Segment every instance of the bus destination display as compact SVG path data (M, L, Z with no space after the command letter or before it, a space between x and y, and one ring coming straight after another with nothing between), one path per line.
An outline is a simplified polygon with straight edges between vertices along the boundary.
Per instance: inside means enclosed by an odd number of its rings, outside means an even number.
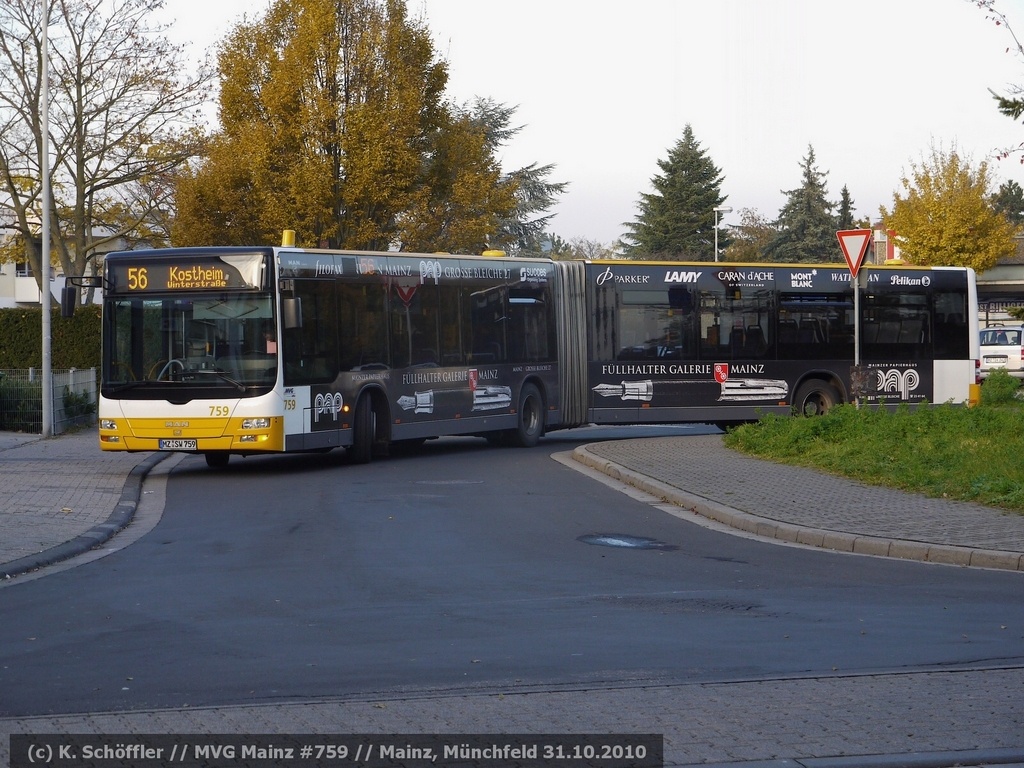
M185 258L172 260L153 260L143 263L131 260L107 260L107 276L116 291L128 293L234 289L241 288L259 288L262 282L263 268L263 256L249 254L243 257L233 256L208 259Z

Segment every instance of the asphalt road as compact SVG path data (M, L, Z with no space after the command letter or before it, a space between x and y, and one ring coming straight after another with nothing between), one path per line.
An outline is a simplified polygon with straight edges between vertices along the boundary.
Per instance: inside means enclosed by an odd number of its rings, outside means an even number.
M362 466L349 465L341 454L248 459L212 473L199 458L185 459L170 475L164 512L156 526L132 545L90 563L0 590L0 712L4 716L281 702L321 697L418 691L544 690L579 684L605 688L637 683L717 682L1022 665L1020 628L1024 622L1018 574L865 558L769 544L696 526L607 487L551 459L553 440L532 450L495 449L478 440L445 440L412 454Z

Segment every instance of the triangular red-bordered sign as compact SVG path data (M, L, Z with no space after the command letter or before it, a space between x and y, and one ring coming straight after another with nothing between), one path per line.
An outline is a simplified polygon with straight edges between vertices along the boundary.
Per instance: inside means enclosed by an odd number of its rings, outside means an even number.
M855 279L870 244L872 234L872 230L842 230L837 232L838 241L853 278Z

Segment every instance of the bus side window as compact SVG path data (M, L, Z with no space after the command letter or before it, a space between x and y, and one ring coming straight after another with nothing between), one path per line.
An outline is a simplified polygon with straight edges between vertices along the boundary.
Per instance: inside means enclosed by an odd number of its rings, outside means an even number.
M815 344L821 342L818 323L815 318L805 317L799 321L798 332L798 342L801 344Z
M547 321L548 315L547 308L551 299L544 291L534 288L525 289L520 288L509 291L508 307L509 317L507 339L510 362L519 363L547 361L553 359L555 346L553 332Z
M439 298L438 316L440 355L440 363L445 366L458 366L463 364L465 359L462 334L461 309L462 309L460 285L449 283L443 283L438 286Z
M410 293L399 293L396 285L390 296L391 357L393 366L399 368L411 365L436 365L438 361L438 311L439 291L435 284L427 282Z
M296 384L322 382L332 380L338 371L338 325L334 286L334 282L329 280L295 280L295 291L302 301L302 327L286 330L284 349L285 384ZM266 343L261 337L260 344Z
M758 358L764 357L768 348L763 329L758 325L747 327L744 341L745 345L744 354L745 357Z
M936 318L936 323L932 339L934 346L934 356L938 359L955 359L967 357L970 345L968 324L965 319L970 311L967 300L966 291L951 291L937 292L934 297L933 313Z
M923 341L925 322L922 318L909 318L902 321L900 328L899 339L899 343L904 344L917 344Z
M880 324L877 340L879 343L888 344L898 343L900 323L898 318L883 318Z
M468 293L468 306L469 327L466 332L470 339L471 358L469 362L484 363L505 362L505 353L506 327L508 320L506 301L507 290L505 286L486 288Z
M388 366L387 343L386 331L387 327L384 298L380 286L366 283L341 281L337 288L340 338L339 342L340 370L357 370L363 368L383 368Z
M743 327L732 327L729 339L729 349L730 355L734 358L742 357L745 344L745 339Z
M784 345L797 344L799 335L797 320L790 318L780 318L778 325L778 339L779 343Z

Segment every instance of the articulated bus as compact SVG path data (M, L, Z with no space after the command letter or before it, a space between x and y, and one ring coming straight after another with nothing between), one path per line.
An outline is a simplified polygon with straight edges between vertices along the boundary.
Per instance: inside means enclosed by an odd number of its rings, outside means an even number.
M817 413L852 399L871 404L966 402L977 375L978 346L977 297L973 271L959 268L878 267L861 269L858 324L850 272L845 266L605 261L595 262L478 256L318 250L282 247L208 247L127 251L108 254L104 261L101 389L98 410L100 447L104 450L197 452L217 467L235 455L344 449L359 463L386 452L390 444L450 435L480 435L494 442L533 446L546 431L591 424L708 422L724 426L775 413Z

